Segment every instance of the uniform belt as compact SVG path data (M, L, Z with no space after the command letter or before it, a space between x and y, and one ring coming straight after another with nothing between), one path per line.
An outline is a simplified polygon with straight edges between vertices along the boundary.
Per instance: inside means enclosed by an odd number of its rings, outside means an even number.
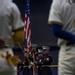
M68 42L67 44L66 42L66 46L71 46L75 45L75 43Z
M23 68L30 68L30 66L23 66Z
M50 67L50 65L42 65L42 67Z
M22 66L25 67L30 67L28 66Z

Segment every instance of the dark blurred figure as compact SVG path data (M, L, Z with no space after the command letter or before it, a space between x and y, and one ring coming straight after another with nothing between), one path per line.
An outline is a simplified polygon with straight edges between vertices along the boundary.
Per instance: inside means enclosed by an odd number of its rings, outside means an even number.
M21 62L17 63L17 75L19 75L22 70L23 70L23 64L24 63Z

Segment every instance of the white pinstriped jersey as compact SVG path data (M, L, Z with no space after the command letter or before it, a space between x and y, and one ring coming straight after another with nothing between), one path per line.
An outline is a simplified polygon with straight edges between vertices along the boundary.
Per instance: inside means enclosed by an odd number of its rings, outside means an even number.
M70 33L75 35L75 3L72 3L72 0L54 0L51 7L51 10L50 10L48 22L49 24L54 23L62 25L62 29L68 32L70 32ZM64 44L68 41L62 39L58 39L58 45Z
M0 0L0 36L3 37L4 37L6 45L10 46L11 48L13 46L12 33L11 35L13 29L14 30L15 30L19 28L23 27L23 22L21 18L20 12L17 6L12 2L10 1L12 0Z
M19 28L23 27L23 22L20 16L20 12L17 6L13 3L12 4L12 0L0 0L0 37L3 37L5 41L5 44L9 46L11 48L0 48L0 75L17 75L17 70L15 66L9 64L7 59L2 57L1 56L2 53L5 57L6 55L7 50L9 53L9 55L10 53L12 57L14 55L11 47L15 44L13 44L12 35L12 30L15 30Z

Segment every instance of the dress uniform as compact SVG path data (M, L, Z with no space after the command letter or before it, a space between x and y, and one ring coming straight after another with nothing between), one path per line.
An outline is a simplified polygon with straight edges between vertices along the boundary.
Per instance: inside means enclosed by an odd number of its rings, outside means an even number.
M42 64L41 75L52 75L52 72L50 66L52 62L52 57L49 52L49 48L48 47L44 47L46 48L43 48L43 57Z
M38 49L37 58L36 57L37 65L37 74L40 75L41 75L41 71L43 62L43 54L41 49Z
M29 63L27 58L25 58L25 60L23 70L23 75L29 75Z

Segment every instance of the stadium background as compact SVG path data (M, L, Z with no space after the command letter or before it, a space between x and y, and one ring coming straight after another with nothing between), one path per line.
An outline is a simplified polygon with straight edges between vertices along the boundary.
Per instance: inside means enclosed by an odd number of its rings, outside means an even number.
M48 17L51 4L52 0L30 0L30 17L31 31L31 38L32 44L37 44L38 47L40 47L44 45L50 46L51 50L50 48L51 51L50 52L53 58L53 62L52 63L53 65L57 65L58 59L58 55L59 47L57 47L57 38L53 36L53 34L50 27L49 26L47 22L48 22ZM14 1L17 5L19 7L22 17L23 21L24 20L25 12L25 8L26 0L14 0ZM24 60L24 56L21 50L18 45L16 45L13 50L14 50L15 53L19 53L20 57L22 60L23 62ZM53 75L57 75L57 67L52 67ZM26 47L26 40L21 44L23 46L21 47Z

